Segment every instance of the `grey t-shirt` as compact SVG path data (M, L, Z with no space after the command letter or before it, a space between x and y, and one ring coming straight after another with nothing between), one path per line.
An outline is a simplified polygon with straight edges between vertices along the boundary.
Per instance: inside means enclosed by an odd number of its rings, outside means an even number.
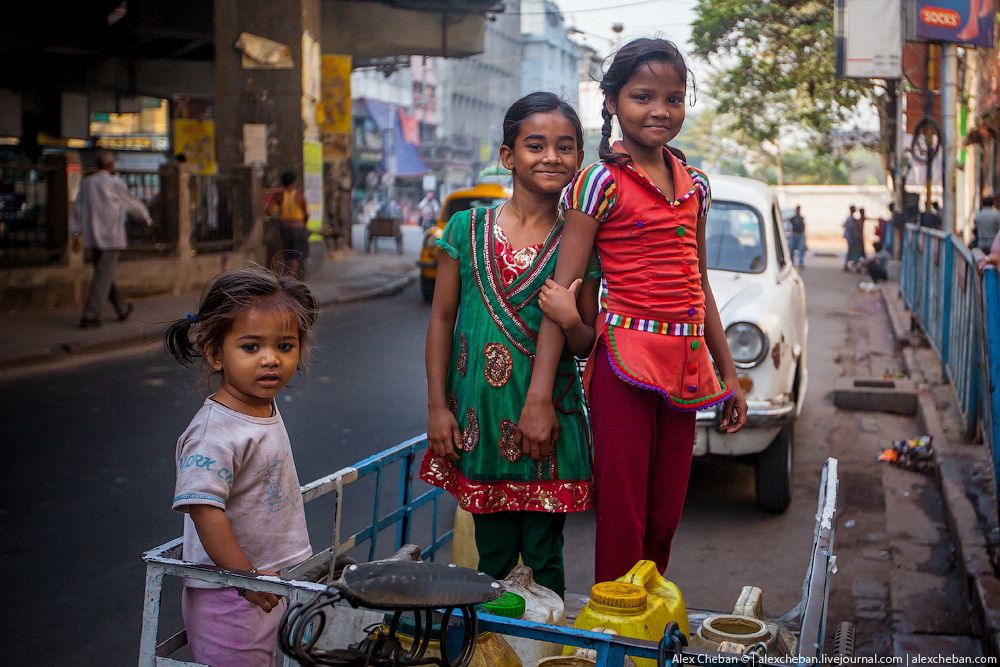
M268 418L253 417L232 410L208 398L176 443L176 482L173 509L184 512L183 559L197 563L214 564L202 545L188 510L191 505L207 505L223 509L231 524L238 543L252 564L260 570L278 570L305 560L312 552L307 533L300 488L287 433L279 412ZM186 585L201 588L213 588L217 586L193 580L186 580Z
M994 239L1000 231L1000 212L993 206L982 208L975 216L974 222L976 229L978 246L983 252L988 253Z

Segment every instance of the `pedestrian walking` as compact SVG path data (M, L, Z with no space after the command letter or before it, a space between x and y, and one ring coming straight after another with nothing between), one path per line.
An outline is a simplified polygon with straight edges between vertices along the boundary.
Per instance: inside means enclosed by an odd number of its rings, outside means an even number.
M566 229L553 283L565 290L585 275L592 248L596 247L603 273L602 314L596 322L596 343L589 356L583 384L588 387L595 449L594 478L597 529L595 570L597 581L614 580L643 559L654 561L661 572L666 569L687 490L694 442L696 411L720 404L720 429L735 432L746 423L747 407L707 276L704 237L711 198L708 175L686 164L668 145L680 132L685 116L688 70L676 45L663 39L637 39L621 47L599 85L604 95L601 161L581 170L565 193ZM546 452L558 429L557 407L548 399L563 348L563 335L556 323L546 319L540 330L531 383L519 421L526 450ZM612 117L617 116L623 139L611 145Z
M305 261L309 254L307 222L309 217L308 206L303 190L296 186L296 174L291 171L284 171L281 176L282 189L272 201L269 214L278 219L282 247L280 260L278 264L281 273L302 280L305 272Z
M126 301L115 280L115 273L120 254L127 246L125 226L127 216L141 218L148 226L153 223L147 207L129 192L125 183L115 175L115 155L109 151L101 150L96 153L97 172L85 178L81 184L71 214L70 225L73 252L79 252L81 244L90 250L94 270L92 282L79 324L81 328L100 327L104 301L110 301L119 321L126 321L133 311L134 305Z
M790 250L793 260L800 269L804 268L804 259L806 246L805 237L805 222L801 212L801 206L796 206L795 211L789 220L789 224L790 230L788 235ZM797 262L795 259L797 254Z
M441 209L440 203L438 202L434 192L428 191L418 205L420 215L421 227L426 230L435 225Z
M558 409L557 429L544 452L524 450L516 420L528 389L538 328L543 318L538 294L554 267L563 232L559 196L582 162L583 129L574 109L553 93L533 92L510 106L504 119L500 160L512 173L512 198L499 206L460 212L451 218L438 244L442 248L426 341L426 364L429 402L427 435L430 446L421 466L421 479L450 492L473 517L480 572L503 579L520 559L533 570L536 582L564 596L563 529L567 513L590 509L592 496L589 433L583 393L575 361L570 353L586 354L593 342L599 272L595 261L567 300L556 294L547 307L565 326L570 349L561 353L556 381L550 385L546 401Z
M1000 213L994 205L994 196L984 196L982 200L981 210L977 212L974 219L974 224L977 246L985 253L989 253L994 240L1000 231Z
M843 268L844 271L855 271L859 270L859 263L863 254L861 249L862 243L861 231L857 218L857 210L855 206L851 205L849 210L849 214L843 224L843 236L847 243L847 251Z
M173 509L184 513L183 560L254 574L281 575L282 570L309 557L312 552L306 528L303 503L288 436L274 398L306 363L308 337L317 315L317 303L306 286L293 278L275 276L258 267L222 273L208 288L197 311L172 323L165 333L165 349L185 366L202 357L218 380L218 389L208 397L176 444L176 481ZM221 667L272 667L277 657L277 628L286 602L279 596L188 579L183 582L182 611L189 646L196 662Z

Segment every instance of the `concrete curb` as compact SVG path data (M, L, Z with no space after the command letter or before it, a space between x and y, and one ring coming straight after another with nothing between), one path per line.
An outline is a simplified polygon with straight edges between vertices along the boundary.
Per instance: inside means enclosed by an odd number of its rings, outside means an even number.
M89 341L65 343L11 355L0 355L0 371L13 369L22 370L81 357L91 354L129 348L158 341L164 328L158 325L136 332L132 332L118 336L108 336ZM415 269L382 285L348 294L329 294L316 298L321 308L376 299L397 294L415 281L420 273Z
M320 306L337 305L352 303L394 295L400 292L416 280L419 274L419 269L414 269L408 273L381 286L367 290L363 290L352 294L331 297L320 300Z
M1000 579L996 576L988 553L986 540L979 523L975 508L966 494L962 474L956 461L939 446L935 450L935 477L941 494L947 522L957 550L960 564L965 575L968 594L982 631L982 641L985 654L1000 658ZM912 377L915 372L922 372L917 362L908 325L903 327L906 318L901 303L886 291L893 288L883 284L882 297L896 341L903 346L902 353L905 372ZM918 393L918 407L917 420L926 434L933 436L935 442L943 443L947 441L937 408L930 393L922 388Z

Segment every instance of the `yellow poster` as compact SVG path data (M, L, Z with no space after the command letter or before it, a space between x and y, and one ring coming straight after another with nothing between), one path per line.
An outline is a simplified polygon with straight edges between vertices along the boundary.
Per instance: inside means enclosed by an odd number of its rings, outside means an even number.
M181 119L175 119L173 123L174 141L174 154L184 154L187 163L193 167L193 172L200 175L212 175L216 173L215 126L213 120Z
M323 133L351 133L351 98L350 81L352 65L351 55L323 54L322 59L322 72L321 101L318 112L321 129Z
M321 231L323 226L324 203L323 176L322 143L317 141L305 140L303 144L303 169L304 175L303 184L309 215L306 228L310 231L309 241L322 241Z

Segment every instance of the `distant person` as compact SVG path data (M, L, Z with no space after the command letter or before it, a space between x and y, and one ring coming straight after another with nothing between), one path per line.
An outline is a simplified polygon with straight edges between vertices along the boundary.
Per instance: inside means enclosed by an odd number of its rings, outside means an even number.
M789 218L789 232L788 236L791 255L794 262L797 253L798 257L796 264L800 269L804 268L805 242L805 222L801 212L801 206L795 206L795 213Z
M994 197L992 195L982 197L982 208L975 214L974 223L977 242L977 246L985 253L989 253L991 247L1000 230L1000 213L994 205Z
M863 260L867 254L866 248L865 227L867 219L865 210L863 207L858 210L858 225L860 237L860 243L861 259Z
M982 270L991 265L1000 268L1000 232L994 238L993 242L986 257L978 263L979 270Z
M278 218L282 245L280 263L281 274L291 276L300 280L304 278L305 261L309 254L307 222L309 216L307 202L303 191L295 185L296 175L291 171L285 171L281 176L282 189L272 201L269 213Z
M942 218L940 214L940 206L937 201L933 201L930 208L921 213L920 220L920 226L926 227L932 229L942 229Z
M274 398L305 364L309 334L317 316L317 302L305 285L291 277L278 277L257 267L231 271L218 276L206 291L196 312L173 322L164 333L166 350L185 367L201 359L218 379L218 388L203 404L176 443L176 478L172 509L184 513L183 560L253 575L282 576L282 571L312 555L299 483L288 435ZM278 595L189 579L183 580L181 607L188 644L196 662L219 667L270 667L277 663L277 630L286 602Z
M891 259L891 254L886 251L882 243L877 240L873 245L876 254L870 259L865 262L865 267L873 283L879 283L888 279L888 274L887 272L888 264Z
M861 232L857 216L857 208L852 204L849 209L849 214L843 224L843 235L847 244L847 251L843 268L844 271L857 271L859 268L859 262L862 257L861 245L862 241Z
M878 242L880 242L884 245L886 245L886 240L888 235L891 234L891 226L893 218L895 214L895 204L890 202L888 206L889 216L884 218L878 218L875 231L875 236Z
M436 197L434 192L428 191L418 205L420 216L420 222L423 229L427 229L435 225L441 209L441 206Z
M128 215L143 219L149 226L153 222L147 207L130 193L125 183L115 176L115 155L109 151L101 150L96 153L97 172L83 180L72 210L70 224L73 252L79 252L82 238L84 246L91 250L94 267L93 279L79 325L82 329L100 326L103 303L109 299L120 321L125 321L133 311L133 304L127 302L115 282L115 273L120 253L127 245L125 223Z

